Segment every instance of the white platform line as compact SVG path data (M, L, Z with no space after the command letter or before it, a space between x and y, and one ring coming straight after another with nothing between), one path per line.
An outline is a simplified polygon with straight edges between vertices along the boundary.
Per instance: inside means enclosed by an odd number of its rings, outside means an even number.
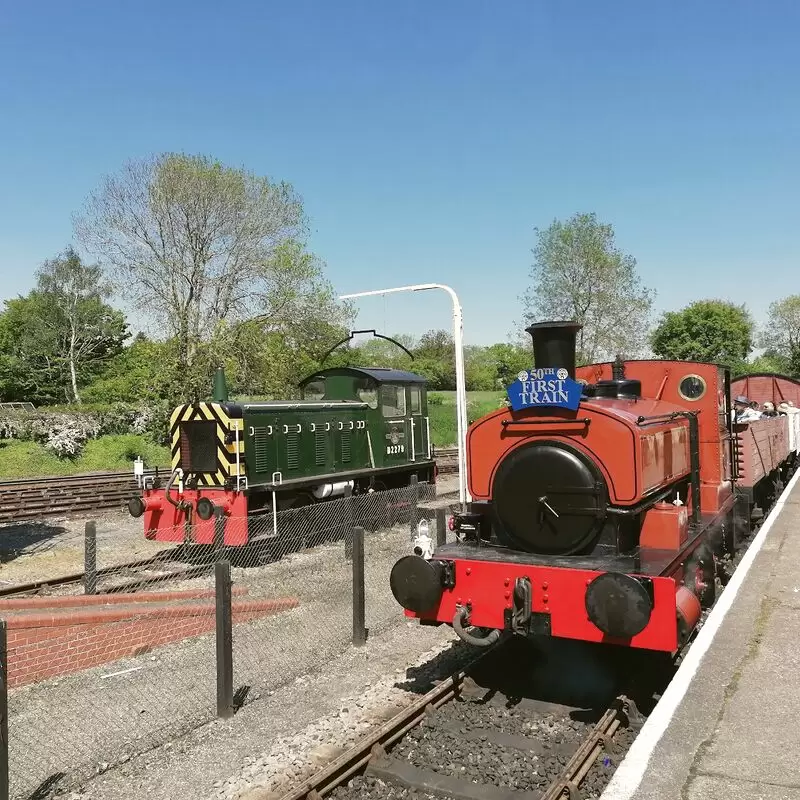
M667 688L645 723L630 749L601 796L601 800L628 800L639 787L654 750L664 733L676 710L686 693L703 658L734 601L743 582L753 562L784 505L786 499L800 478L800 469L798 469L773 507L718 600Z

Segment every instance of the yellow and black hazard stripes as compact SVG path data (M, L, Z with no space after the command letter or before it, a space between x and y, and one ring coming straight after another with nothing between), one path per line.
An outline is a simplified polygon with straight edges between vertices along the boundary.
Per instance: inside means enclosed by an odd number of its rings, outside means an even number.
M219 403L198 403L179 406L173 411L170 421L170 434L173 469L181 468L185 478L196 479L199 486L223 486L227 479L245 475L243 421L229 417Z

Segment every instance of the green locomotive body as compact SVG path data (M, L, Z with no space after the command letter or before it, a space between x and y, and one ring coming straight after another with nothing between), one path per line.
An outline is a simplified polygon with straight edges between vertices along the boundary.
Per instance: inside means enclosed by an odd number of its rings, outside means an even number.
M421 481L434 479L434 464L431 448L425 379L413 373L387 369L342 367L318 371L300 383L303 400L242 404L244 450L248 490L252 495L260 486L270 490L280 485L288 496L310 491L315 500L342 494L344 485L351 485L354 492L408 485L413 474Z
M166 541L185 541L188 534L194 542L210 543L218 539L221 523L226 544L245 544L250 537L245 519L254 513L284 510L356 493L408 486L414 479L434 483L437 471L431 447L425 378L413 373L381 368L341 367L319 370L301 382L302 400L241 403L228 401L223 372L217 371L213 401L182 405L171 416L172 474L165 488L156 480L145 484L141 496L132 497L128 507L133 516L143 516L146 537Z

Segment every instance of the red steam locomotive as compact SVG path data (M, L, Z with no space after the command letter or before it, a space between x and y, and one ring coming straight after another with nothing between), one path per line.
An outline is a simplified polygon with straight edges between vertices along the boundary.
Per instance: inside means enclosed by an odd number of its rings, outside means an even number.
M390 579L392 593L408 615L425 624L451 624L462 640L485 647L498 639L502 630L524 635L549 635L674 653L686 642L705 608L713 603L719 556L738 547L738 538L750 529L752 510L780 490L794 460L785 417L763 421L765 428L787 428L757 473L748 468L742 444L761 422L737 426L733 420L729 370L715 364L650 360L595 364L575 369L575 342L579 324L549 321L525 329L532 335L536 367L509 387L510 407L500 409L471 424L467 437L468 482L474 502L451 519L458 541L438 547L429 559L409 554L394 564Z

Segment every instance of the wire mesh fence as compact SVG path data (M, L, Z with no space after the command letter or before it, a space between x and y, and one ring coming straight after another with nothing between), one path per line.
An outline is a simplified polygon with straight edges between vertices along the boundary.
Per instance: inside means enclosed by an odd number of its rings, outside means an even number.
M51 788L63 789L211 720L217 714L219 594L214 568L222 559L230 564L231 587L228 619L231 626L233 708L250 703L305 674L312 673L352 644L353 632L353 589L352 532L357 525L364 529L364 589L367 633L372 636L404 621L402 610L391 594L388 576L397 558L408 553L423 518L433 541L437 537L435 507L449 501L436 498L434 486L423 483L409 487L337 499L245 520L247 546L192 545L192 530L181 529L183 543L148 542L132 520L124 531L111 518L50 532L30 531L34 559L14 558L13 539L2 537L12 548L1 573L3 592L44 577L62 576L73 580L53 581L37 594L0 596L0 618L6 619L10 781L12 798L44 797Z

